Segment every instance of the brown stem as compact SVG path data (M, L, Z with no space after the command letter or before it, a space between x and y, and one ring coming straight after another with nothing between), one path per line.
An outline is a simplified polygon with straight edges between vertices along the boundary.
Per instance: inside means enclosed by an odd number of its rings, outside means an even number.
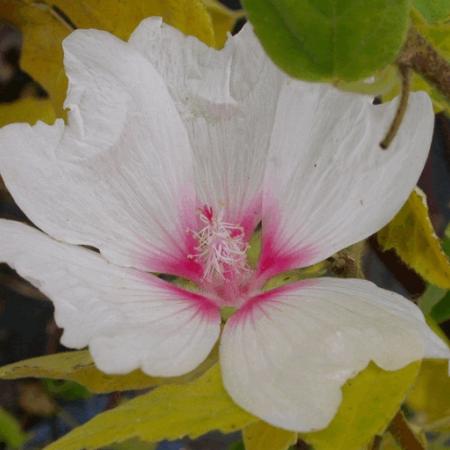
M403 413L400 410L389 425L389 431L392 435L396 441L403 450L426 450L425 447L419 439L412 430L409 425Z
M382 436L377 436L379 435L375 436L371 443L369 447L369 450L380 450L383 439Z
M389 129L384 138L380 143L380 147L383 149L387 149L395 137L399 129L401 124L407 108L410 91L411 70L409 66L399 63L398 67L402 81L402 84L400 100L397 109L396 113Z
M450 101L450 63L436 51L433 47L415 28L411 27L409 31L407 39L398 59L398 63L409 66L436 88Z

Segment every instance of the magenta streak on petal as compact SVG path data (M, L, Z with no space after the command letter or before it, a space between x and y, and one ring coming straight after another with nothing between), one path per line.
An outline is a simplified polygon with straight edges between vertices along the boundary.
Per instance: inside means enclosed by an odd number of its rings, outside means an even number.
M297 250L284 251L276 248L276 236L271 236L266 233L263 233L263 242L262 249L257 271L257 276L259 280L266 280L281 273L292 269L304 267L308 266L308 261L311 261L314 256L315 252L312 247L304 247Z
M213 300L202 295L187 290L149 274L142 273L142 276L145 281L151 284L156 285L163 289L172 293L174 297L174 300L185 300L188 306L194 308L194 313L200 315L207 320L217 322L220 318L220 312L219 308Z
M196 283L198 283L201 279L203 272L202 266L197 261L190 259L184 254L175 255L171 258L163 257L150 257L146 260L149 266L149 267L158 266L158 272L182 277L190 280Z
M264 309L264 305L270 305L276 308L278 302L284 293L303 288L312 286L316 283L314 279L307 279L294 283L288 284L260 294L247 300L244 304L228 321L228 325L232 328L248 320L254 320L254 313L259 312L265 315L268 314L269 309Z
M174 231L171 231L175 224L166 224L168 236L168 240L163 252L156 249L149 249L146 255L143 259L143 263L148 267L150 271L174 275L186 278L194 282L200 282L203 272L203 267L196 261L187 257L192 254L197 243L192 235L192 231L197 225L197 214L195 196L192 190L188 186L180 192L178 205L168 206L177 208L178 212L178 222Z
M307 245L297 248L289 248L287 243L283 242L281 225L281 213L273 200L270 200L270 196L266 194L264 201L265 205L264 210L262 237L262 249L257 271L257 277L260 282L264 282L269 278L281 273L289 270L308 266L310 261L312 261L316 251L313 246Z

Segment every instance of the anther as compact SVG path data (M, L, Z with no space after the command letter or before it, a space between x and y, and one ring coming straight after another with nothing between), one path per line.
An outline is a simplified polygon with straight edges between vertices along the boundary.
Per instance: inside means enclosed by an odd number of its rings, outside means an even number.
M204 271L203 278L210 280L218 277L224 279L235 273L248 271L246 256L248 245L245 239L245 234L242 226L229 223L223 220L223 212L215 213L212 207L206 205L199 209L199 217L200 221L204 226L198 231L192 231L192 234L197 241L197 245L195 249L197 253L188 255L188 259L192 260L195 259L203 264Z

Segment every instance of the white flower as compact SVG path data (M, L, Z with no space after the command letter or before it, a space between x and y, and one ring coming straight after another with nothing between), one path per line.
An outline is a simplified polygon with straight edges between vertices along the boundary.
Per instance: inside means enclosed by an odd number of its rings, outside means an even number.
M290 269L311 265L374 233L394 216L411 192L424 165L432 135L433 113L426 94L413 94L402 126L388 152L377 147L393 116L396 104L374 106L368 98L338 91L331 87L292 80L275 68L260 47L249 26L229 40L225 49L218 52L152 18L141 23L127 44L105 32L90 30L76 31L64 41L65 64L70 83L66 105L70 110L68 124L59 119L53 126L13 124L0 131L0 172L18 204L41 231L12 221L0 220L0 261L5 261L54 300L56 321L65 330L61 341L70 348L89 347L97 366L107 373L125 373L137 368L156 376L177 376L192 370L206 357L220 336L220 308L232 306L238 310L225 325L219 351L225 387L237 404L274 425L291 430L307 431L324 427L332 419L341 401L341 386L372 361L387 370L396 370L421 357L449 357L448 348L429 330L418 307L395 293L387 292L366 281L323 278L295 283L266 293L260 290L268 278ZM250 268L245 259L249 238L258 223L262 224L262 253L257 269ZM174 274L197 283L198 293L188 292L149 273Z

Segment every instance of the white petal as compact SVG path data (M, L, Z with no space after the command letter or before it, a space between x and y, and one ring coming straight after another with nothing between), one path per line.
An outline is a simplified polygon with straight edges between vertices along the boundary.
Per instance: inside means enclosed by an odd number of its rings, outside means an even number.
M360 95L340 92L329 86L294 81L285 84L281 93L273 132L265 182L265 195L263 204L264 252L261 269L274 272L312 264L324 259L339 250L371 235L387 223L401 207L416 184L425 163L431 142L434 116L430 99L423 93L412 94L402 125L389 149L383 150L378 146L391 122L396 109L397 102L374 106L367 98Z
M396 370L424 356L448 358L450 353L445 344L428 328L420 311L415 305L399 295L379 288L368 281L322 278L298 283L264 294L252 300L228 321L223 332L220 355L225 387L237 404L271 424L285 429L304 432L324 428L334 416L341 402L341 386L373 361L384 370Z
M174 376L189 372L205 359L219 336L220 328L220 316L216 307L205 298L182 290L151 275L131 269L121 268L105 261L99 254L83 248L55 241L39 231L17 222L0 220L0 262L5 262L16 269L18 273L36 286L54 302L56 322L65 330L61 341L68 347L80 348L89 345L94 359L100 369L109 373L125 373L140 367L148 374L160 376Z
M151 62L165 79L187 128L195 156L195 170L197 191L200 199L215 209L225 208L227 220L233 223L242 223L249 230L261 217L261 187L280 83L283 77L264 52L249 25L228 40L225 48L219 52L165 24L159 19L149 19L142 22L130 39L130 43L141 51Z
M74 31L64 42L65 64L70 83L66 105L71 109L67 127L60 119L53 127L40 123L33 127L26 124L15 124L0 130L0 171L18 204L35 224L54 237L75 244L85 244L99 248L108 259L116 263L156 271L168 271L189 253L185 247L185 234L189 215L195 217L194 193L192 181L192 153L186 131L162 79L147 60L128 44L105 32L93 30Z

